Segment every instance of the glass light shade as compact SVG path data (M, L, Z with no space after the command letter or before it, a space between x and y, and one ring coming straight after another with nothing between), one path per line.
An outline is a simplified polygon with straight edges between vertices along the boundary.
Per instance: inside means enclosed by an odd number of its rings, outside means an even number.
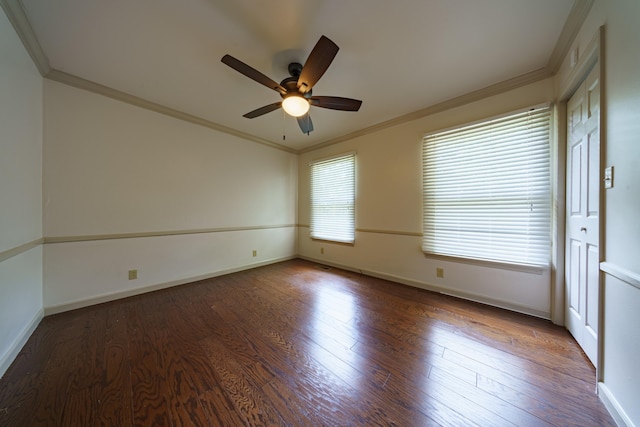
M282 107L286 113L294 117L299 117L305 114L309 111L310 105L306 99L301 96L297 95L292 95L285 98L282 103Z

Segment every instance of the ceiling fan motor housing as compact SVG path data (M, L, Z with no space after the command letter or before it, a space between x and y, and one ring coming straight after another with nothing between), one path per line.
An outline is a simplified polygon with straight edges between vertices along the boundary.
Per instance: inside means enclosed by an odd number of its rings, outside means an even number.
M299 77L294 76L283 79L280 84L286 89L286 93L281 95L282 98L285 98L291 95L304 96L302 97L309 99L312 95L312 89L303 94L300 93L297 86L298 78Z
M293 62L288 65L288 70L289 74L297 80L301 73L303 68L302 64L295 62Z

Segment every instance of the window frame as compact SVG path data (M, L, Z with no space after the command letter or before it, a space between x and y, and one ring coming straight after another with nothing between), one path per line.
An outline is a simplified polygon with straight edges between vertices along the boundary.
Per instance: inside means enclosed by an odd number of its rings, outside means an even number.
M546 104L513 111L500 115L446 129L430 132L424 135L422 143L422 165L423 229L422 250L425 255L441 258L465 261L474 264L492 265L501 267L531 270L547 269L550 265L552 254L551 246L553 221L552 214L553 180L552 157L553 131L553 107ZM487 129L494 123L500 123L518 116L526 117L531 115L544 117L540 119L541 127L537 132L545 136L539 143L545 147L535 148L545 155L538 163L539 171L547 172L538 183L544 191L536 200L537 213L528 216L530 222L534 216L536 222L537 232L520 235L535 238L535 245L525 245L531 248L531 255L523 256L496 254L500 252L508 252L500 248L491 255L478 250L457 251L456 247L471 246L477 242L469 239L472 245L468 245L464 238L458 237L459 242L448 242L456 232L461 236L468 232L467 238L473 239L473 231L465 230L462 234L463 225L455 232L450 230L438 231L438 227L444 228L442 224L454 223L447 218L438 222L437 213L432 213L438 209L431 201L441 198L435 203L443 203L443 197L432 194L438 191L433 189L437 184L431 184L429 180L442 180L442 176L434 178L433 168L436 161L427 157L435 153L428 153L427 145L437 143L438 139L455 139L455 133L462 134L478 129ZM476 223L476 235L482 233L486 235L492 234L478 228L478 218L472 217L469 221L460 223L467 225ZM504 146L501 151L503 157L511 155ZM457 162L459 168L466 167L467 162L463 160ZM490 152L500 143L491 140ZM470 214L481 205L471 204ZM527 154L520 154L519 160L527 158ZM447 214L456 214L453 207ZM439 234L443 243L437 244ZM471 138L468 143L479 143ZM439 164L449 164L448 159ZM450 190L449 196L453 195L454 191ZM476 186L467 184L466 188ZM513 138L513 132L508 137ZM486 184L492 183L488 179ZM441 211L440 216L444 217ZM455 166L456 162L451 162Z
M309 192L310 210L310 224L309 231L311 239L349 245L355 245L356 229L355 225L356 217L356 181L357 167L356 152L353 151L314 160L309 163L310 193ZM344 185L348 194L343 194L343 197L347 197L347 209L349 212L349 219L346 225L349 229L339 228L339 233L332 233L328 228L329 223L325 223L319 230L318 227L319 219L332 220L330 215L319 215L316 209L320 206L316 204L317 195L314 188L314 180L320 178L318 175L314 175L314 168L324 166L335 166L346 167L338 164L341 160L349 162L350 166L346 170L348 182L345 183L339 180L335 180L329 183ZM336 204L326 206L336 208ZM327 196L329 192L324 191L324 196ZM331 192L332 195L336 196L336 192ZM334 229L335 223L330 226Z

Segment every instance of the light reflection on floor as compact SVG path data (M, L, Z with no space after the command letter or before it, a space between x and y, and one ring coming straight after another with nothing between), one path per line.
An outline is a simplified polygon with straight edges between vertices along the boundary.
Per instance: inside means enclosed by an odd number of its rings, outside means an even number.
M357 330L352 327L352 320L356 316L357 308L355 299L352 294L329 287L318 286L315 290L313 301L313 312L311 328L307 331L316 345L311 346L312 357L337 376L343 380L351 387L358 391L363 375L362 358L350 349L357 343L358 337ZM345 331L336 333L341 330Z

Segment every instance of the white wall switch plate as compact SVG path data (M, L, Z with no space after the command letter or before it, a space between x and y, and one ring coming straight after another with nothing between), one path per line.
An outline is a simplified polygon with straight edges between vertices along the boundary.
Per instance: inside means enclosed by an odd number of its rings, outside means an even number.
M604 188L607 189L613 188L613 178L614 180L613 173L613 166L611 166L604 169Z

